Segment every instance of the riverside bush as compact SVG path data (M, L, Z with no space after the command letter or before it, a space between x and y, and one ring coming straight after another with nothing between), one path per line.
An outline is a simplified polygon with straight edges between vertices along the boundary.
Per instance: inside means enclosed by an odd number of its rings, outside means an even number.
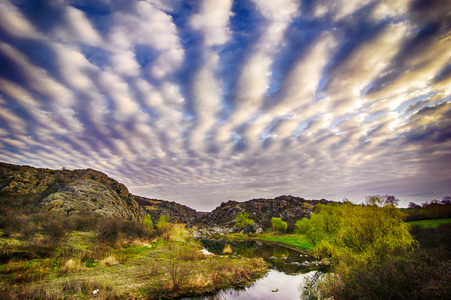
M418 242L413 237L409 231L409 225L404 223L402 213L390 204L381 206L375 205L358 206L350 203L346 203L341 205L319 206L309 221L302 221L303 229L315 244L317 254L334 258L335 264L332 270L334 276L326 276L319 286L322 297L333 297L337 300L342 299L449 299L451 295L451 288L449 284L451 277L451 263L449 257L451 226L441 226L437 229L414 227L412 233Z

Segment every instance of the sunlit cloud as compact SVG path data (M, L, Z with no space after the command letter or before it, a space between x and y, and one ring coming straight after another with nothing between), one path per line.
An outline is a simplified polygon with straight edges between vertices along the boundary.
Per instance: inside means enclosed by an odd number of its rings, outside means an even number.
M360 203L368 194L395 194L404 206L410 201L422 202L449 194L451 141L451 41L449 33L449 1L403 0L369 0L359 1L329 0L314 1L230 0L168 1L68 1L31 3L3 0L0 5L0 161L50 168L95 168L126 184L132 192L139 195L176 201L200 210L211 210L223 201L274 197L283 194L339 200L345 197Z

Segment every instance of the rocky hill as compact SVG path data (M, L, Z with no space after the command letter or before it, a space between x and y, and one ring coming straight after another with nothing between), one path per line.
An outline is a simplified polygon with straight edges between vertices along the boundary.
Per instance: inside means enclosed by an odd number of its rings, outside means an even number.
M38 204L47 211L69 215L75 214L90 213L106 216L118 217L130 220L142 220L145 216L145 210L135 201L134 196L130 194L126 186L98 171L90 169L84 170L59 170L43 169L26 166L21 166L3 163L0 163L0 196L4 198L25 197L32 197L38 200Z
M0 197L6 197L13 198L19 196L32 196L38 200L38 205L51 212L56 212L67 215L90 213L104 216L119 217L124 219L142 221L147 212L155 223L163 213L172 222L187 223L193 223L198 217L196 210L174 202L146 198L130 194L126 186L98 171L90 169L82 170L54 170L0 163Z
M150 199L138 196L135 196L135 199L140 206L142 206L151 217L154 223L158 220L161 215L165 215L171 222L191 224L202 215L195 210L184 205L179 204L175 202L171 202L157 199Z
M325 199L317 200L307 200L303 198L290 196L282 196L272 199L255 199L244 202L230 201L224 202L218 207L210 213L199 219L196 223L199 227L206 227L233 228L235 224L235 219L239 211L249 213L249 218L255 220L251 230L257 232L272 227L271 220L272 217L282 218L288 225L288 231L292 231L297 220L303 217L307 217L311 215L316 204L321 203L325 204L331 202Z

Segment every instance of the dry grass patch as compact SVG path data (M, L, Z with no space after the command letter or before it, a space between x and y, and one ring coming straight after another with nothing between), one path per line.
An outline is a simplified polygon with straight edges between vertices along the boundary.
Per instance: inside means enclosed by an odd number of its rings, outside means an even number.
M109 256L103 259L99 262L99 266L102 267L115 265L119 263L115 256Z
M82 262L80 258L71 258L67 260L61 268L60 271L60 275L66 274L70 272L74 272L80 270L83 266Z

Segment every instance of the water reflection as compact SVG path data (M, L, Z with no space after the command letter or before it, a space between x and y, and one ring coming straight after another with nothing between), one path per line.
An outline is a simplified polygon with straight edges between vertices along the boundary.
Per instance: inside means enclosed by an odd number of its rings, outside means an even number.
M309 262L314 260L314 257L303 255L301 252L284 247L276 244L257 241L242 241L210 240L201 240L202 245L210 252L218 255L229 254L252 258L261 257L269 264L269 268L275 270L288 274L295 274L306 273L317 268L313 266L308 267L302 266L299 264L305 261Z
M313 275L315 271L304 274L297 274L291 275L275 270L269 270L266 276L245 289L241 290L228 289L222 291L217 294L203 297L193 298L185 298L187 299L210 300L226 300L247 299L251 300L270 299L282 299L286 300L303 299L304 288L307 279L306 278Z
M201 240L204 247L210 252L219 255L232 255L248 257L261 257L269 264L269 270L265 277L258 280L251 285L245 288L223 290L216 294L202 297L186 298L184 299L213 300L258 299L282 299L286 300L297 299L304 299L305 288L307 280L315 274L317 267L311 266L308 267L300 265L305 261L313 261L314 257L306 256L298 251L287 248L276 244L257 241L242 241L242 242L223 240Z

